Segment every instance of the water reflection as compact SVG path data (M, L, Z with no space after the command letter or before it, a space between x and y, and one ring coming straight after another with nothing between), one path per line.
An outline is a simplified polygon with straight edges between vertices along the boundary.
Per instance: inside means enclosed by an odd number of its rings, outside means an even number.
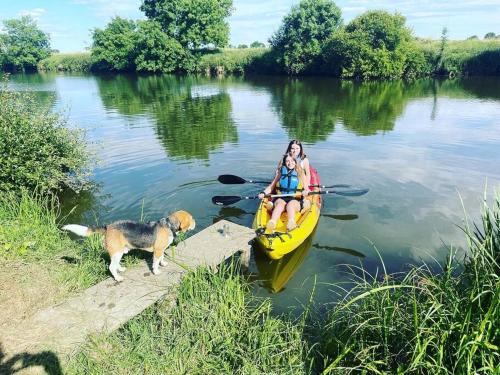
M154 120L154 128L158 138L169 156L173 158L190 159L201 159L208 160L210 152L220 147L225 143L238 143L237 127L231 117L232 108L230 96L217 85L206 85L209 81L193 77L120 75L111 77L104 76L97 80L100 95L104 106L109 110L115 110L124 115L147 115Z
M258 271L258 275L254 277L260 284L272 293L277 293L283 290L288 282L303 262L307 255L311 247L316 232L314 231L297 249L287 254L281 260L271 260L264 254L265 250L258 247L258 244L254 245L255 260Z

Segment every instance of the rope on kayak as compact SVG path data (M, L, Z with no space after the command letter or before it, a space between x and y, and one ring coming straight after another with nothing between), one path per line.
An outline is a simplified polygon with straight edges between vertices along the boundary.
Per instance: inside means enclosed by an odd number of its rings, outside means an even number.
M259 236L264 236L268 239L270 247L271 245L272 247L272 243L275 238L279 238L283 244L286 240L282 238L283 235L287 235L291 240L292 236L289 232L283 232L265 233L266 228L262 227L257 229L256 230L256 234Z

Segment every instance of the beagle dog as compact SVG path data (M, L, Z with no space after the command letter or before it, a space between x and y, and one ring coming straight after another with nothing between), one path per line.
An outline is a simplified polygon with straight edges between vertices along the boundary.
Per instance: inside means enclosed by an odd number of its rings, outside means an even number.
M164 252L173 241L175 236L180 232L184 232L194 229L196 224L194 219L191 214L186 211L181 210L173 213L168 216L157 221L153 221L146 223L141 223L125 220L112 223L103 227L88 227L76 224L69 224L62 227L63 230L69 231L81 236L87 237L95 233L100 233L104 234L104 245L111 259L109 269L115 280L119 282L123 281L123 277L117 272L124 272L125 268L120 263L122 256L127 253L131 249L142 249L153 253L152 273L156 275L160 274L159 265L165 266L164 256Z

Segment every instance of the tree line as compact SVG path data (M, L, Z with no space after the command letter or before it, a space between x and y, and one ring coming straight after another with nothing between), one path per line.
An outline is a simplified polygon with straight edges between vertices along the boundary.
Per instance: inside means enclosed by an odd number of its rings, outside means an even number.
M345 78L366 79L380 78L387 79L418 76L442 72L443 53L447 40L434 52L425 49L406 24L406 18L400 14L378 10L365 12L344 25L340 8L331 0L301 0L283 19L279 28L269 39L270 48L255 58L245 60L240 70L261 73L274 73L292 75L322 74ZM166 0L143 0L140 8L148 19L136 21L119 17L113 18L103 29L95 28L92 32L92 45L90 49L90 69L96 71L132 71L158 73L196 73L200 71L200 61L227 46L229 41L229 25L227 20L232 11L232 0L186 0L173 2ZM51 54L48 35L38 29L35 22L27 16L17 20L4 21L6 33L0 36L0 66L8 70L35 70L37 62ZM498 38L494 32L484 35L487 40ZM256 41L250 46L255 48L264 47L264 44ZM244 50L247 45L241 44L237 47ZM493 55L500 54L498 47ZM493 74L500 69L492 68Z

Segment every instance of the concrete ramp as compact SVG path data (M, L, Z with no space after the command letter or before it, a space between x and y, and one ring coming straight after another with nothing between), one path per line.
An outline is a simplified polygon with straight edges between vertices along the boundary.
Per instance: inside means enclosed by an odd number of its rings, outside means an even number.
M167 250L168 257L168 265L160 268L162 273L156 276L151 273L150 264L144 264L127 270L122 274L125 280L119 284L110 278L57 305L40 311L17 327L9 327L7 332L0 332L0 344L6 358L15 355L34 353L44 350L53 352L60 356L75 350L86 338L91 333L104 332L108 333L113 331L161 298L175 299L174 291L182 276L190 269L203 265L215 267L236 253L242 252L244 257L248 257L250 253L250 242L255 235L252 229L222 220L180 243L172 253L171 249Z

